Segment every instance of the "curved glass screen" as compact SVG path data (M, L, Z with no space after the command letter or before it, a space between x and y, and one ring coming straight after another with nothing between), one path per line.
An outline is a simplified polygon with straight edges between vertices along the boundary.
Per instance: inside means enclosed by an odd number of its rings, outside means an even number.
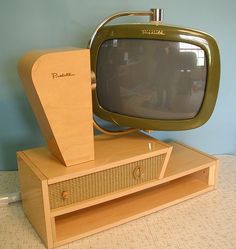
M183 119L189 119L195 117L199 111L204 98L207 74L206 55L203 49L197 46L188 43L171 41L166 41L142 39L114 39L112 40L106 40L101 46L99 50L96 69L97 85L96 91L99 103L105 110L119 114L141 118L156 119L172 119L176 120Z

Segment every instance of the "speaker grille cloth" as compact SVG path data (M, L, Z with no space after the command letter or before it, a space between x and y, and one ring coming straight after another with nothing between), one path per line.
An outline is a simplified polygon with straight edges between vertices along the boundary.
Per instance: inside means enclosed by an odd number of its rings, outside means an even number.
M105 170L86 175L68 180L49 185L49 193L50 205L51 209L53 209L71 204L114 193L123 190L136 186L144 184L159 178L161 168L164 162L165 154L160 155L137 161L126 164ZM140 168L142 172L142 177L135 177L134 172ZM63 198L62 194L65 190L68 194L67 198Z

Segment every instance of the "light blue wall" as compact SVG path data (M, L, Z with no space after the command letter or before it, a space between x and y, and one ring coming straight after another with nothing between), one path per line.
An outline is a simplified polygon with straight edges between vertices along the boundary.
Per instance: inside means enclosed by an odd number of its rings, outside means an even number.
M21 150L41 145L45 143L23 91L17 72L17 62L20 56L28 50L35 49L61 48L74 46L85 47L96 25L107 16L116 12L126 10L147 10L152 7L165 8L165 22L177 25L187 26L206 31L214 36L218 42L220 48L222 63L221 85L217 104L213 115L209 122L202 127L191 131L179 132L153 132L154 136L161 139L177 139L210 153L236 153L236 86L235 77L236 65L235 61L236 55L236 50L234 46L236 39L236 12L236 0L180 0L176 1L170 0L137 0L133 1L121 0L91 0L87 1L69 0L0 0L0 7L0 133L0 170L11 170L16 168L15 152Z

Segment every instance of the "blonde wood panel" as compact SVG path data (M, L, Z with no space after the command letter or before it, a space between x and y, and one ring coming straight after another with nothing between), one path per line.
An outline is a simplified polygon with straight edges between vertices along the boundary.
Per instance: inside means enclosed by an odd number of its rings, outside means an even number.
M216 189L218 183L218 179L219 165L219 161L218 159L213 167L212 165L209 169L209 174L208 183L209 185L213 185Z
M90 71L90 57L88 49L60 51L31 52L22 57L19 63L19 73L22 79L25 89L33 110L50 149L58 159L62 161L67 166L69 166L84 162L89 161L94 159L94 146L93 137L92 114L91 86Z
M44 54L44 52L40 52L38 51L36 52L28 53L21 58L18 65L18 72L23 84L26 94L31 105L31 107L35 115L41 130L48 144L50 144L50 147L53 153L63 162L64 162L63 157L62 157L54 136L43 108L42 104L35 88L35 86L32 79L32 68L35 62L40 56Z
M160 179L162 179L163 178L167 168L167 166L169 162L170 157L172 152L173 147L170 147L167 152L165 156L165 160L163 164L163 166L160 173L159 178Z
M40 231L44 231L44 240L49 249L51 245L56 246L78 239L151 213L190 198L214 189L217 175L216 169L218 162L215 158L192 148L175 142L170 145L161 142L140 133L115 138L105 135L97 136L95 140L96 156L94 161L83 163L77 166L71 167L65 167L45 148L36 149L20 152L21 157L25 164L23 168L30 167L29 171L33 173L38 180L32 180L23 187L23 193L31 192L31 185L34 189L34 181L40 189L40 180L41 184L40 195L37 195L37 199L42 199L41 205L44 210L43 214L41 212L34 217L33 212L28 216L35 228ZM165 157L165 161L169 156L173 145L173 151L170 157L170 161L166 166L166 170L160 169L159 173L164 172L164 178L157 177L156 180L117 192L108 196L102 194L93 199L74 203L55 209L49 211L49 198L48 189L51 184L63 184L71 180L76 177L81 177L104 170L113 170L113 167L130 163L156 156ZM29 198L29 204L25 205L26 213L33 209L35 200ZM83 186L86 192L87 187L93 189L94 179L90 182L85 180L91 186ZM44 222L37 225L40 216L43 219L44 214L45 218ZM20 174L24 176L25 173L20 170ZM153 167L153 162L149 164ZM26 176L31 178L31 174ZM64 192L64 187L60 191ZM47 227L43 230L42 226ZM103 184L104 180L99 183Z
M172 142L169 144L173 146L173 148L172 153L169 160L167 169L166 170L164 176L168 177L172 175L177 175L181 176L182 172L187 172L191 173L197 166L199 169L204 168L213 165L214 165L219 161L215 157L208 155L205 153L178 142Z
M43 241L49 248L53 248L53 243L50 218L49 202L48 195L48 190L47 181L45 177L32 165L32 167L29 167L30 161L26 158L24 156L21 152L18 152L17 158L20 180L21 194L23 209L26 215L36 230L40 237Z
M153 156L155 156L167 153L172 146L140 133L133 133L125 136L113 137L106 135L101 135L95 136L95 160L79 164L79 165L71 167L65 167L45 148L38 148L24 151L24 153L43 173L48 179L49 184L92 173L135 161L144 159Z
M205 192L212 190L212 187L209 187L207 183L207 177L203 176L207 173L198 172L193 175L195 176L190 175L166 184L152 188L121 198L82 210L57 217L55 217L56 225L57 240L55 241L55 245L60 245L76 239L84 237L92 234L129 221L162 209L188 199Z

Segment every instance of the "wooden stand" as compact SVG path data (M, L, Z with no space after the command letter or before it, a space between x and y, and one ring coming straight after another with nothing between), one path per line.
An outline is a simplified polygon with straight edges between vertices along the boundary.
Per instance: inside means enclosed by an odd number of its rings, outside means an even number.
M139 133L114 138L103 135L95 136L95 160L70 167L65 167L51 154L47 148L40 148L19 152L17 156L18 160L20 178L24 211L32 224L47 247L52 248L101 231L146 215L214 189L216 185L218 159L176 142L166 144L143 134Z
M93 132L92 109L91 86L90 57L90 53L88 49L69 49L71 50L43 51L33 51L26 54L20 59L18 69L25 91L45 139L50 150L65 166L71 166L88 161L94 160L94 143Z

